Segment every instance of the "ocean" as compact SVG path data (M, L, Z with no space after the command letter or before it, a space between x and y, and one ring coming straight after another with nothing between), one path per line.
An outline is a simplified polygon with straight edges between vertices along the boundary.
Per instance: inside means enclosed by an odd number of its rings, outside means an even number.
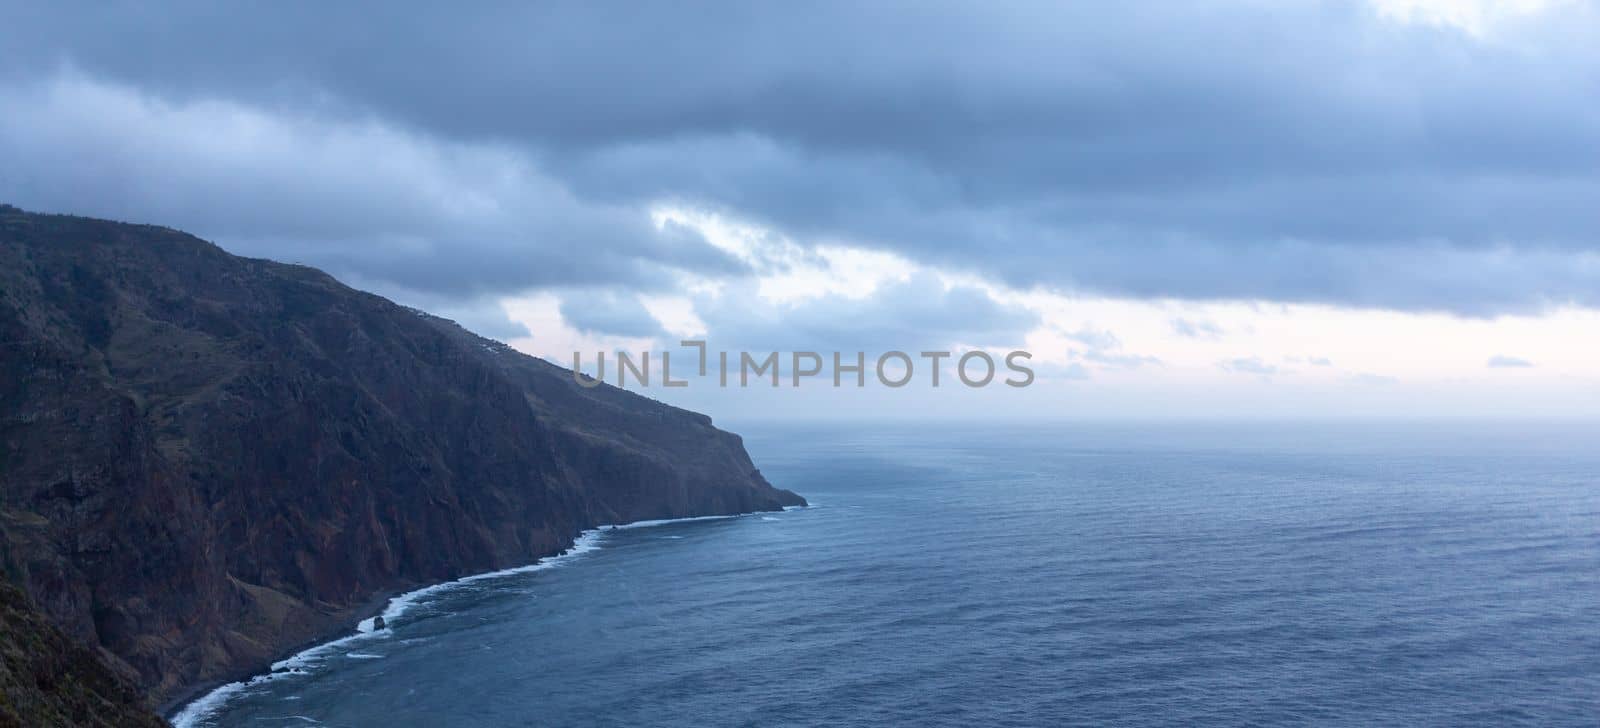
M1420 422L1412 423L1283 423L912 425L753 425L737 427L767 478L812 500L810 508L732 518L656 524L588 534L573 553L534 567L434 588L390 606L390 629L354 636L290 660L279 674L215 694L179 717L182 726L413 726L1346 725L1596 725L1600 720L1600 431L1593 424Z

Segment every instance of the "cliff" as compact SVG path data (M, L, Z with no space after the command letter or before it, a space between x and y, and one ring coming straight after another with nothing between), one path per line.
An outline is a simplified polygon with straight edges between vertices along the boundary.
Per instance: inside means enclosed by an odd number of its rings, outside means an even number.
M0 728L31 728L40 726L159 727L167 724L149 710L133 687L106 667L95 651L66 636L33 608L16 587L0 582Z
M374 295L353 290L315 269L235 256L190 235L164 228L0 209L0 533L5 571L63 631L108 656L110 667L136 682L155 705L261 668L289 647L327 636L384 593L530 561L564 550L581 529L602 523L778 509L804 500L766 483L736 437L713 427L710 419L608 386L580 388L566 370Z

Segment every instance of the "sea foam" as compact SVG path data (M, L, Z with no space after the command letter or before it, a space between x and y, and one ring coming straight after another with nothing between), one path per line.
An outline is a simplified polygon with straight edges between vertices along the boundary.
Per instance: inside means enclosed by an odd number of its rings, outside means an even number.
M247 692L251 688L274 680L309 674L312 668L325 662L331 656L340 655L360 659L379 656L345 650L368 640L387 639L392 629L376 630L374 617L359 621L354 633L307 649L272 664L272 672L220 686L183 706L170 720L174 728L196 728L211 725L211 719L231 700ZM381 614L389 628L418 603L436 595L473 583L553 568L599 548L601 538L609 531L652 527L670 524L736 518L746 514L736 514L668 519L653 519L615 525L604 525L581 532L570 548L558 555L547 557L528 565L477 574L417 589L392 597Z

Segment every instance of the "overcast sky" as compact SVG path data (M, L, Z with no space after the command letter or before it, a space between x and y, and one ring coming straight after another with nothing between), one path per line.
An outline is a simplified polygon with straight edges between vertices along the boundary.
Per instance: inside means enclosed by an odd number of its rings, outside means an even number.
M219 3L0 3L0 201L39 211L70 212L180 227L242 254L302 262L564 364L574 349L659 349L690 335L727 350L1031 350L1040 380L1025 390L724 391L704 386L649 394L735 418L763 413L1148 416L1293 415L1600 415L1600 6L1579 0L1412 0L1017 3L542 3L385 5L383 13L311 3L261 3L222 10Z

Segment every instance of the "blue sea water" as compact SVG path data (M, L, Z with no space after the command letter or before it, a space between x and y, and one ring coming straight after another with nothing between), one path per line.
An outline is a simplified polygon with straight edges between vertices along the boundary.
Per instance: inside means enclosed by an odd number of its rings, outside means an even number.
M475 581L418 596L384 632L347 641L297 662L296 672L239 689L195 725L459 726L1036 725L1597 725L1600 717L1600 430L1575 424L1190 424L1186 425L760 426L738 428L768 478L813 500L806 510L604 532L587 540L584 552L540 569Z

